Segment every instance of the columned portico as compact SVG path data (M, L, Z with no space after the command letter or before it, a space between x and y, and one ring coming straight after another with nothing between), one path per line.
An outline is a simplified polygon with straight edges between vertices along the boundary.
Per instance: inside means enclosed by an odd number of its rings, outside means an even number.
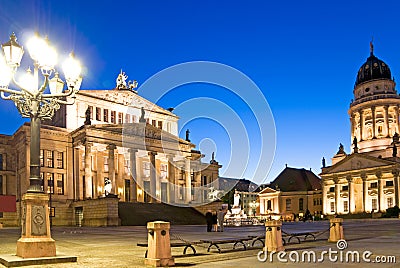
M368 189L367 176L364 174L361 175L361 176L363 184L363 211L366 212L367 212L368 195Z
M192 201L191 192L192 191L191 186L191 169L190 171L191 165L190 160L191 159L187 158L185 160L185 171L184 169L185 175L185 191L186 189L185 198L185 202L188 203Z
M339 213L340 201L340 188L339 179L337 178L334 179L335 187L335 213L337 214Z
M130 171L132 179L132 184L131 197L133 202L137 202L137 185L138 185L137 181L138 177L137 172L136 153L139 151L136 149L131 149L133 148L129 149L129 157Z
M155 203L156 201L156 191L157 187L156 182L157 184L157 180L156 175L157 177L156 170L156 157L157 153L155 152L148 152L148 153L150 160L150 192L152 203Z
M384 199L383 187L382 178L382 173L377 171L376 176L378 180L378 211L381 212L383 211Z
M116 145L114 144L110 144L106 147L108 151L108 175L110 180L112 184L112 188L111 193L114 194L118 194L118 192L115 174L115 153Z
M348 185L348 210L350 214L354 212L354 206L353 191L354 193L353 184L353 180L354 180L350 174L346 179L347 179Z
M170 193L169 199L170 197L170 202L175 203L176 201L177 182L177 179L175 173L175 166L173 163L173 155L168 154L167 156L168 166L167 168L168 172L168 177Z
M399 175L399 171L397 170L393 170L392 172L394 179L395 198L395 205L400 206L399 201L399 180L398 182Z

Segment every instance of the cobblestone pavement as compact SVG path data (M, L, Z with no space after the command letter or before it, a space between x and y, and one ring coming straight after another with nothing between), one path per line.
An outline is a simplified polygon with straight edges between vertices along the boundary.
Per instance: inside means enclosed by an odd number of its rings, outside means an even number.
M147 232L145 226L125 226L121 227L93 228L56 227L52 228L52 237L56 240L57 254L78 256L78 263L43 265L39 267L67 268L72 267L144 267L144 255L146 248L136 246L137 242L145 242L147 238ZM330 262L326 257L323 263L294 263L290 261L282 263L275 259L272 263L268 260L264 262L257 261L257 255L261 248L251 248L245 251L241 250L232 250L232 244L222 244L223 253L219 254L214 249L208 254L206 245L195 245L198 255L182 255L183 248L172 248L172 253L175 258L176 266L202 267L302 267L400 267L397 263L376 264L362 262L358 263ZM348 246L347 250L357 250L361 252L368 250L372 252L371 260L377 256L395 256L398 264L400 261L400 219L391 219L389 220L344 220L344 230ZM190 241L196 241L209 238L244 237L251 235L259 235L266 231L264 226L228 227L221 233L205 233L206 226L171 226L171 238L180 238ZM323 250L337 250L336 243L327 243L328 232L318 236L316 241L311 242L293 243L285 246L287 254L294 251L300 252L314 250L318 256ZM2 228L0 232L0 255L15 254L17 240L20 236L20 230L16 228ZM283 230L287 232L318 231L326 231L330 224L326 221L310 222L284 223Z

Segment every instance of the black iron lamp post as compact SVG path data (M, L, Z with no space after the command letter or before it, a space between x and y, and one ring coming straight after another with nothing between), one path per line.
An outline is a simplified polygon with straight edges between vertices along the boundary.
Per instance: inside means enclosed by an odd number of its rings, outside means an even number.
M13 101L21 115L31 119L30 132L30 167L29 188L23 198L24 204L21 213L22 223L22 236L17 245L17 255L23 257L41 257L47 253L35 252L35 245L41 242L49 244L52 240L55 255L55 242L50 237L48 204L44 203L48 197L44 192L42 180L40 173L40 136L41 120L52 118L55 112L62 104L69 105L75 103L75 95L79 90L82 81L80 64L71 53L62 66L67 87L64 91L64 82L56 71L57 53L46 38L42 38L36 34L27 44L28 50L33 62L33 74L30 67L20 79L16 80L16 74L21 62L24 51L23 47L17 43L17 38L13 32L8 42L2 44L3 56L0 52L0 90L1 98ZM46 246L37 246L45 250ZM38 241L31 243L31 239ZM42 78L38 77L41 72ZM14 84L12 89L10 83Z

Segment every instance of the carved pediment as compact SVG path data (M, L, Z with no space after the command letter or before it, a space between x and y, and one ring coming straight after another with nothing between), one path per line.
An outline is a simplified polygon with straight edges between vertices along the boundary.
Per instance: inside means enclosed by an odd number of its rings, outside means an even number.
M323 174L351 171L364 169L371 168L386 166L393 164L393 162L386 160L374 157L364 155L360 154L351 154L353 155L348 156L339 162L323 171L322 175Z
M280 192L276 190L269 187L266 187L266 188L262 190L259 194L259 195L266 194L271 194L278 193Z

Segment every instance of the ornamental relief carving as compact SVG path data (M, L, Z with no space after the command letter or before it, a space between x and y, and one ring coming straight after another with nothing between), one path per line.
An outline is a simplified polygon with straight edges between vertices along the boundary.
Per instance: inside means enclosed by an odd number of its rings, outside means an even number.
M46 221L46 215L45 206L36 206L32 205L31 210L31 231L32 235L42 236L47 234Z

